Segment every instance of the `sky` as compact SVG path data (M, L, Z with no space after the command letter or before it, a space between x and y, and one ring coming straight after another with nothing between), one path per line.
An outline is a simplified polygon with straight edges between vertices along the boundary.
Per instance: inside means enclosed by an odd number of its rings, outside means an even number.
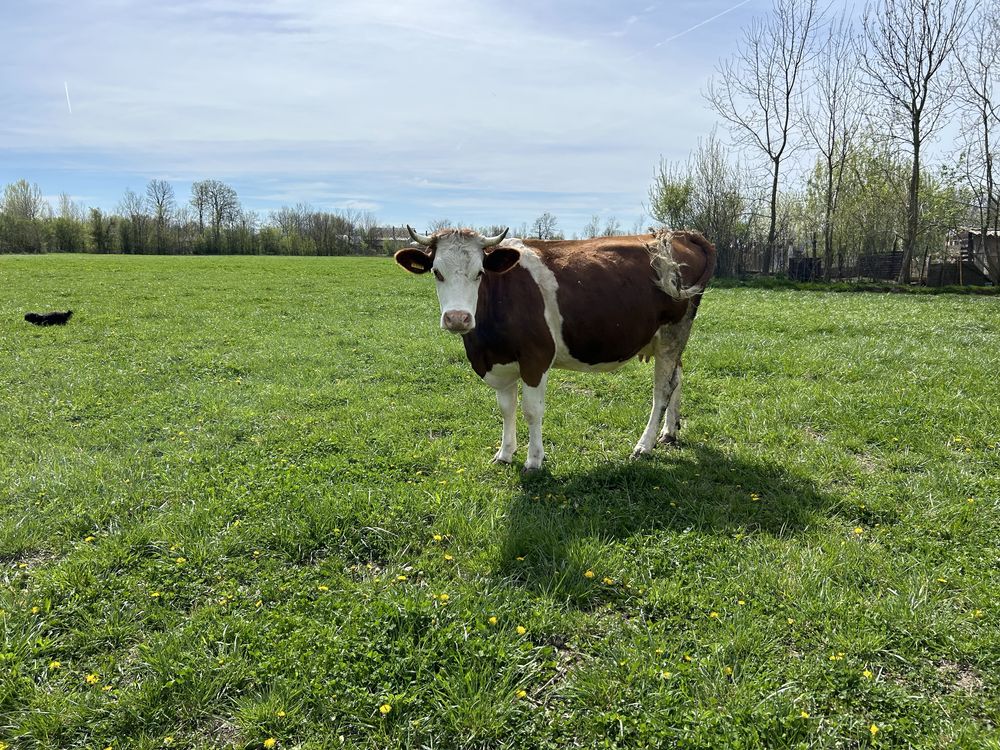
M191 181L212 177L233 185L245 207L262 213L304 201L319 210L370 210L382 223L423 228L442 218L460 226L519 225L549 211L567 235L579 232L590 216L616 217L625 228L644 221L643 206L659 158L683 159L716 123L701 94L719 59L735 51L742 27L769 9L770 0L675 0L671 1L525 0L313 0L88 0L73 2L3 2L0 25L0 186L24 177L53 200L61 191L90 206L114 209L127 187L141 193L151 178L171 181L180 201L188 199Z

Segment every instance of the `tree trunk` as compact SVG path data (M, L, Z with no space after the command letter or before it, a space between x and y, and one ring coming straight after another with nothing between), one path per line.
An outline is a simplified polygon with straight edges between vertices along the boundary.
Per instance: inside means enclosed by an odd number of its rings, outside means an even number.
M779 178L780 159L772 159L774 167L772 178L772 185L770 201L770 218L767 242L764 253L764 273L771 274L773 270L773 262L775 249L776 233L778 188Z
M824 277L827 282L831 280L833 257L833 185L834 181L833 172L833 159L828 159L827 191L825 211L824 236Z
M914 255L918 231L919 219L920 157L920 141L919 122L914 122L912 128L913 140L912 144L914 148L911 175L909 183L907 221L902 264L897 281L901 283L909 283L911 278L910 271L911 262Z

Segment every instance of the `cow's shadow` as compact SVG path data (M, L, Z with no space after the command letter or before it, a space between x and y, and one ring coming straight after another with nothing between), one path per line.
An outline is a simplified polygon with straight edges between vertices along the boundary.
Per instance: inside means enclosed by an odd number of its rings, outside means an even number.
M697 444L681 450L659 450L654 457L631 462L616 462L564 476L543 471L525 475L506 516L506 535L497 560L498 574L539 591L561 590L571 601L586 590L584 572L593 565L593 555L609 542L626 542L633 537L668 536L670 532L748 538L759 534L785 538L798 534L824 515L838 512L843 501L819 488L810 478L769 462L737 459L715 448ZM648 538L637 543L637 547L649 544Z

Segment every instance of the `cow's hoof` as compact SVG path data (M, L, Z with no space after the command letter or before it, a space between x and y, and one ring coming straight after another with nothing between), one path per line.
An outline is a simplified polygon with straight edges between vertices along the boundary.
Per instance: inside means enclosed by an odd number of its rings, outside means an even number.
M541 471L542 467L541 463L535 464L530 464L526 463L522 470L522 474L527 475L533 474Z
M644 448L640 446L636 446L632 452L630 456L630 460L636 460L647 457L651 455L652 451Z
M501 452L497 452L492 459L492 463L497 464L506 465L510 465L512 462L512 456L504 456Z
M660 435L657 440L657 444L663 446L675 446L679 444L679 440L678 436L669 434Z

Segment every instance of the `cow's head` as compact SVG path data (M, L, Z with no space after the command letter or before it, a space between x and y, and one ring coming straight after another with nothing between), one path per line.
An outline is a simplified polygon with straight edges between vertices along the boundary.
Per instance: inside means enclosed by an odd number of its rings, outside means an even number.
M420 235L407 225L411 238L422 247L410 247L399 250L395 255L396 262L412 273L421 274L433 270L441 311L441 327L453 333L464 334L474 329L479 287L484 273L506 273L518 263L521 253L514 247L498 247L507 233L507 229L495 237L484 237L471 229L441 230L429 236Z

